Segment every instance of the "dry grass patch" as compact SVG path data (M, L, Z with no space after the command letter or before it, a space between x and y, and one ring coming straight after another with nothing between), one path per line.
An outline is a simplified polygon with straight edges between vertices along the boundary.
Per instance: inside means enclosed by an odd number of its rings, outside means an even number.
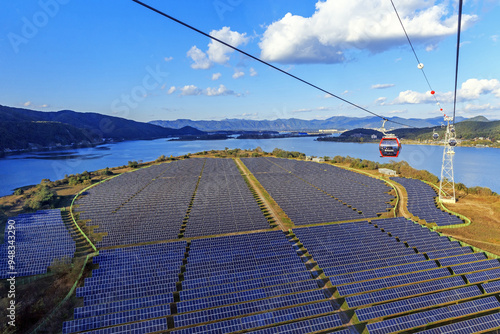
M452 211L459 213L471 219L472 224L466 227L451 229L441 229L440 232L466 242L467 243L500 256L500 196L489 196L467 195L454 204L446 204L446 207Z

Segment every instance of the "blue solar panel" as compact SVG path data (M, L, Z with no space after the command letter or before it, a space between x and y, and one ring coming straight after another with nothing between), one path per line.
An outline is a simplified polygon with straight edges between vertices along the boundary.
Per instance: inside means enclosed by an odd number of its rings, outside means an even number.
M500 328L500 313L495 313L488 315L482 316L468 320L462 321L439 327L419 332L423 334L466 334L486 331Z
M9 220L15 223L5 225L5 232L4 241L9 240L9 225L15 226L15 265L9 268L8 259L8 251L9 243L5 242L0 245L0 279L4 279L13 275L17 277L36 275L46 273L48 268L55 260L59 260L65 263L70 263L76 249L76 245L69 231L64 224L59 210L41 210L34 213L26 214L22 214Z
M488 293L500 292L500 279L499 281L495 281L481 284L481 285L487 294Z
M380 334L404 330L426 325L426 324L475 313L500 308L500 302L494 297L489 297L471 301L418 313L414 313L409 315L374 323L368 324L367 328L371 334Z
M415 297L393 302L377 305L365 308L360 308L355 311L360 321L365 321L381 317L384 317L401 313L406 313L411 311L460 300L462 299L474 297L482 295L482 293L477 286L469 286L462 288L456 289Z
M435 223L439 226L462 224L465 224L460 218L440 210L434 203L434 199L437 195L434 189L429 185L417 179L409 179L397 177L392 177L393 180L401 184L405 188L408 195L408 201L407 206L409 211L415 216L426 221L428 223Z

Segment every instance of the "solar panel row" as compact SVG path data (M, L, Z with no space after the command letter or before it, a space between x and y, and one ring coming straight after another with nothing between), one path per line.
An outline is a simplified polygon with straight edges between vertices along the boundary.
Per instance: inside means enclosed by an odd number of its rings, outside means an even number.
M324 300L325 296L323 292L319 290L315 290L284 296L280 296L262 300L245 302L241 302L237 304L208 309L189 313L185 313L174 316L174 322L176 327L180 327L197 324L210 321L219 320L239 316L286 307L292 307L296 305Z
M423 334L446 334L450 333L455 334L467 334L487 331L500 328L500 313L493 314L487 315L468 320L456 322L451 324L419 332Z
M421 312L379 322L368 324L367 327L371 334L378 334L394 332L426 325L427 324L442 321L448 319L500 308L500 302L494 297L487 297L454 305Z
M392 197L387 193L389 189L382 181L338 168L330 165L326 165L309 162L272 158L243 158L242 160L248 168L295 224L300 225L356 219L367 217L375 217L380 212L385 212L389 207L388 203Z
M403 313L434 306L441 304L449 303L463 299L482 295L481 290L476 286L469 286L466 287L425 295L387 303L364 308L360 308L355 311L359 320L366 321L381 317L391 316L396 314Z
M370 291L379 290L400 285L401 285L424 281L450 276L451 274L447 268L438 268L410 273L394 276L371 280L358 283L354 283L338 286L338 291L341 296L350 295Z
M156 332L166 330L168 329L167 318L160 318L147 321L137 322L125 325L118 326L89 331L84 332L81 334L128 334L132 333L137 334L143 334Z
M281 323L281 322L297 320L304 317L325 314L333 311L333 307L329 301L322 302L293 307L286 309L278 310L235 319L231 320L227 320L206 325L199 326L173 331L171 333L181 334L188 333L228 333ZM342 326L342 322L338 316L335 314L331 316L332 321L328 324L333 327L337 327Z
M129 328L142 333L155 328L168 329L167 322L143 322L121 326L128 323L163 317L170 315L170 303L174 302L173 295L184 258L187 242L178 242L105 250L101 251L99 256L94 258L94 263L99 264L99 269L94 270L92 277L86 278L84 287L77 288L77 296L84 296L84 307L74 309L75 320L64 322L63 327L63 333L70 333L101 329L101 333L125 331ZM115 326L109 329L103 327Z
M376 230L373 226L367 222L356 222L354 223L348 223L295 229L294 232L320 267L325 268L325 272L338 274L342 272L341 268L330 270L329 267L345 266L349 266L351 272L360 271L372 268L366 266L366 261L373 261L377 264L383 266L393 265L384 261L385 259L409 256L411 260L408 262L416 262L426 259L416 255L414 250L406 247L403 243L397 241L386 234ZM401 264L406 263L404 258L395 260ZM358 262L360 265L353 265Z
M12 275L18 277L42 274L46 273L48 268L56 259L69 264L74 255L76 248L75 242L62 219L60 210L40 210L35 213L25 214L21 214L12 219L15 227L15 255L13 268L10 268L8 263L9 247L9 228L10 224L5 224L5 228L4 243L0 244L0 279L8 278ZM8 274L14 272L16 274Z
M289 333L295 333L299 334L320 331L333 328L342 325L337 315L329 315L308 320L299 321L294 323L249 332L255 334L266 334ZM344 329L338 331L332 330L327 331L330 333L343 334L348 334L352 332L348 329Z
M427 269L437 268L437 263L433 261L421 261L423 262L418 262L406 264L401 264L389 267L380 268L361 271L353 273L343 274L334 276L330 276L330 280L334 285L338 285L357 282L367 280L402 274L414 272ZM328 275L326 272L325 270L325 274Z
M435 223L439 226L462 224L464 223L461 219L455 216L441 210L435 204L434 199L437 195L434 189L429 185L417 179L409 179L398 177L393 177L392 179L400 184L405 188L408 195L408 199L407 208L412 214L424 220L428 223Z

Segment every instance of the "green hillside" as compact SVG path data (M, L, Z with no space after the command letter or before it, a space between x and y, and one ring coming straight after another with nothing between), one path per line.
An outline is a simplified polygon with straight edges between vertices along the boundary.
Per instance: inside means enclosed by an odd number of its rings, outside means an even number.
M10 121L0 121L0 151L7 149L35 149L47 147L54 147L58 145L89 145L101 141L101 137L95 134L89 132L85 133L82 130L70 125L57 122L52 122L36 121L30 122L24 121L20 122Z
M464 121L455 124L456 131L456 135L458 139L470 140L478 137L489 138L494 141L500 140L500 121L487 121L481 120L479 121ZM434 131L436 131L443 139L445 129L438 127L427 127L429 128L407 129L399 129L392 131L400 138L412 140L430 140Z
M15 150L35 148L44 148L60 144L66 146L81 143L85 145L100 143L106 138L115 141L132 140L145 140L187 135L201 135L205 132L189 127L178 129L165 128L160 126L96 113L83 113L67 110L52 112L43 112L0 105L0 150L5 151L5 149Z

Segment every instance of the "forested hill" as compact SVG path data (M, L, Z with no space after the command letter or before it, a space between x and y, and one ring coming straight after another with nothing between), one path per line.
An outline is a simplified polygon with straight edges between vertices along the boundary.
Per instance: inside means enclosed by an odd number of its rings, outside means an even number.
M192 127L185 127L178 129L166 128L151 124L95 113L82 113L69 110L65 110L54 112L42 112L33 110L4 106L0 106L0 151L51 147L49 146L78 144L83 145L91 145L101 142L105 138L115 141L130 140L143 140L186 135L198 135L205 133Z
M486 139L488 138L493 142L500 140L500 121L488 121L484 116L478 116L473 119L460 122L455 124L457 139L470 140L480 138ZM379 131L371 129L358 128L344 132L338 137L331 137L329 136L317 138L318 141L354 142L375 141L379 141L383 134ZM392 130L390 132L394 134L399 138L403 139L425 141L432 140L432 136L435 131L439 134L441 139L443 139L445 129L440 126L435 127L415 128L408 128ZM371 135L376 135L376 139L371 139Z
M481 137L485 138L489 138L494 141L496 140L500 140L500 121L489 121L483 117L478 120L479 121L469 120L461 122L455 124L457 138L468 140ZM444 138L444 130L440 127L428 127L426 128L421 128L415 129L411 128L407 129L399 129L392 131L396 135L401 138L416 140L430 140L434 131L440 134L440 138Z

